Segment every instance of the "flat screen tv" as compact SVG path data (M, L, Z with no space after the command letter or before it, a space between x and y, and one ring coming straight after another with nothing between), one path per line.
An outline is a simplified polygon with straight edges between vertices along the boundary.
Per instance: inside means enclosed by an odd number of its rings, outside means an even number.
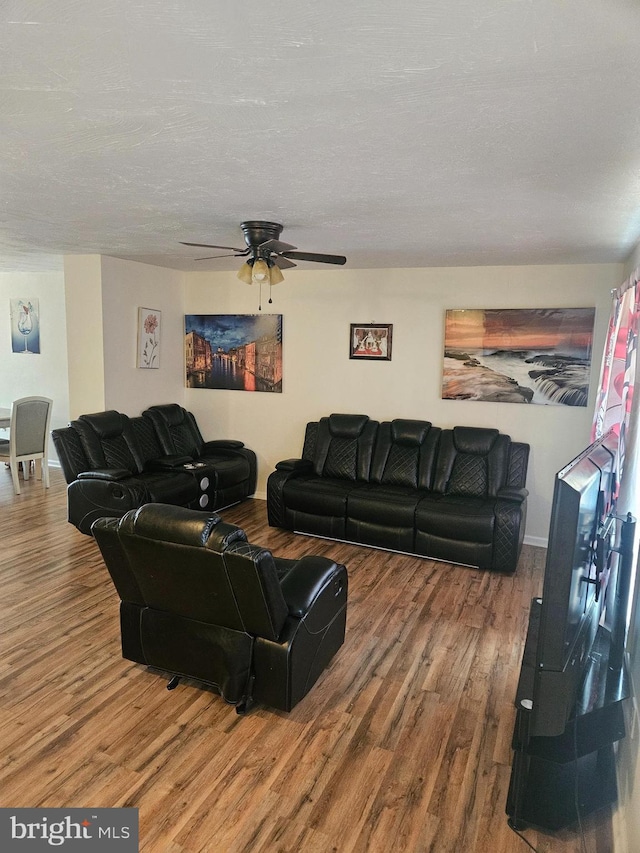
M536 653L534 690L530 734L537 736L555 736L563 733L572 710L587 658L603 615L611 552L612 520L615 509L617 436L611 431L591 445L557 473L555 480Z

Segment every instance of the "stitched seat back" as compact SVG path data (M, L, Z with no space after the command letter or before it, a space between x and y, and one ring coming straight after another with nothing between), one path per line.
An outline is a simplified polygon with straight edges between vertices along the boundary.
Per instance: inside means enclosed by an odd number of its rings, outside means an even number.
M113 410L103 412L83 415L69 425L79 433L83 450L88 461L90 470L117 468L126 469L134 473L140 473L143 468L142 458L137 444L135 435L128 416Z
M200 454L204 443L203 439L193 415L178 404L155 405L142 412L143 416L151 420L164 453L170 455L186 455L196 459Z
M371 481L379 484L417 488L430 488L434 473L435 454L441 429L432 426L430 422L404 419L397 419L391 422L384 422L380 425L376 442L371 474Z
M468 427L455 427L451 430L443 430L437 458L434 490L446 494L480 498L495 497L498 490L506 484L509 467L510 438L495 429Z
M319 420L315 439L314 456L314 471L319 476L356 481L369 479L374 443L378 425L377 421L372 421L365 415L332 414Z
M140 416L130 418L130 421L140 454L143 465L149 461L161 458L165 454L159 440L155 429L150 419Z
M246 539L244 532L238 527L224 523L217 514L196 513L185 508L160 504L146 504L138 509L127 513L120 522L118 532L120 542L146 606L156 610L208 624L221 626L239 631L246 631L227 573L222 553L231 542Z
M147 504L125 514L122 519L100 518L93 523L92 530L121 599L120 616L123 656L173 674L195 678L215 686L228 702L237 703L245 695L250 676L255 639L246 630L228 577L222 551L232 542L246 539L242 529L223 522L219 516L161 504Z

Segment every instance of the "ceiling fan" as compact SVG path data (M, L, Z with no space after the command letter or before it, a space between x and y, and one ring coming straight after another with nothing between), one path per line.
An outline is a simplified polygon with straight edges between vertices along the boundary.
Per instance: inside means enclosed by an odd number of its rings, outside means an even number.
M246 248L187 242L181 241L182 245L227 250L233 253L194 259L201 260L229 257L243 257L247 259L238 272L238 278L250 284L256 282L261 283L276 284L283 280L281 270L298 266L294 261L307 261L342 265L346 263L346 257L342 255L331 255L297 251L297 247L283 242L278 239L283 229L283 225L277 223L264 221L247 221L241 223Z

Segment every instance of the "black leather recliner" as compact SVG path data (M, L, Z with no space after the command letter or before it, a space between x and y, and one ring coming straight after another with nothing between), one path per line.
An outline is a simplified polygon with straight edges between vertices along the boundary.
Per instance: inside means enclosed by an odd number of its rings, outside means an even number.
M307 694L345 639L348 578L346 568L324 557L306 556L294 561L275 557L269 551L247 542L244 530L221 521L220 516L168 505L149 504L127 513L122 519L100 518L91 527L121 600L120 609L122 648L124 658L160 669L174 676L186 676L212 685L227 702L235 704L240 714L257 702L288 712Z

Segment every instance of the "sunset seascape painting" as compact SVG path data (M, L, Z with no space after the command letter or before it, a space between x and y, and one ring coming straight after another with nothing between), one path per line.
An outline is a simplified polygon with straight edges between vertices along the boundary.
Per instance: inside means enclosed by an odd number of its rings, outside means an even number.
M446 310L442 390L442 399L587 407L595 314L595 308L563 308L559 309L453 309Z

